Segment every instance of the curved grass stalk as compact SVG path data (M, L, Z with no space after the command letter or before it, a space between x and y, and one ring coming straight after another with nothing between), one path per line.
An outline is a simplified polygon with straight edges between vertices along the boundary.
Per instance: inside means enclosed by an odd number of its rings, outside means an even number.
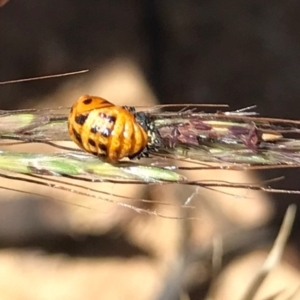
M29 78L25 78L13 80L4 81L0 82L0 85L4 85L8 84L24 82L34 81L48 79L64 77L69 76L76 75L88 72L90 70L86 69L84 70L77 71L62 73L49 75L43 76L33 77Z
M3 170L12 172L32 175L35 174L53 176L85 176L91 181L96 181L98 180L102 182L114 179L114 181L118 180L150 182L180 182L185 180L183 176L173 171L161 168L149 166L145 166L131 163L132 162L115 165L104 162L93 156L83 153L74 153L70 152L66 153L40 154L22 152L0 151L0 169Z
M239 183L215 180L189 180L178 173L167 169L136 164L129 162L121 163L114 165L107 163L87 154L68 153L46 154L23 153L4 151L0 151L0 170L27 175L38 175L48 179L50 175L63 177L96 183L106 182L122 184L170 184L174 183L200 187L215 190L219 188L229 188L244 189L274 193L300 194L299 190L281 190L263 186L259 184Z
M41 178L49 181L46 185L57 188L57 183L51 184L49 176L57 176L71 178L73 182L76 180L94 182L108 182L126 184L167 184L174 183L201 187L216 191L220 188L235 188L280 193L300 194L300 191L287 191L255 184L213 181L190 180L180 174L180 170L201 170L214 169L235 170L260 169L282 167L300 167L300 140L288 138L289 133L300 134L300 121L263 118L258 117L247 109L231 112L204 113L188 106L189 110L182 110L178 112L151 110L145 112L152 127L156 128L156 133L161 140L160 146L150 159L139 161L123 161L116 164L105 163L96 157L68 147L57 146L56 142L69 140L67 129L67 112L66 108L42 109L33 109L9 111L0 111L0 145L7 145L12 143L44 143L56 147L74 151L50 154L4 151L0 151L0 170L11 173L11 179L24 180L16 176L17 173L30 176L37 175ZM106 201L111 201L107 195L92 195L89 190L82 195L99 198ZM60 189L65 189L77 193L74 189L80 187L65 188L59 183ZM182 161L184 165L176 166L176 161ZM133 208L133 206L123 203L127 207ZM37 182L30 179L32 183L41 184ZM140 207L134 209L140 212Z
M88 196L88 197L108 202L114 204L116 204L122 207L131 209L139 213L143 213L168 219L172 219L176 220L181 219L197 220L198 219L193 217L179 216L173 216L162 214L155 210L151 210L146 208L142 208L120 201L115 200L109 197L129 198L111 193L105 192L68 182L58 181L60 180L51 179L40 176L35 176L33 175L25 177L0 173L0 177L8 179L15 181L21 181L31 183L36 185L45 186L54 189L73 193L73 194L81 196ZM83 208L90 209L92 208L83 205L77 204L72 203L61 199L49 197L39 193L24 191L12 188L0 186L0 188L16 192L25 193L30 195L41 196L45 198L54 200L73 205ZM160 205L175 206L169 203L159 201L155 201L143 199L134 199L130 198L132 200L142 202L148 202L160 204ZM190 206L183 204L185 205L178 205L182 208L187 209L192 209L194 206Z
M243 300L253 300L255 296L258 292L264 282L266 278L270 273L276 266L280 262L289 237L290 236L296 213L296 205L290 205L286 212L279 232L272 248L268 255L268 256L263 265L256 276L253 282L246 292L242 299Z
M300 167L300 141L296 138L288 138L291 133L295 135L300 134L300 121L294 120L263 118L250 115L254 113L242 111L229 112L205 113L191 109L178 112L149 110L145 112L152 127L156 129L161 143L156 152L151 154L172 158L190 159L197 163L218 163L218 168L233 169L263 168ZM67 110L62 108L47 109L4 111L0 111L0 138L17 140L24 142L37 142L50 143L54 141L70 141L67 130Z

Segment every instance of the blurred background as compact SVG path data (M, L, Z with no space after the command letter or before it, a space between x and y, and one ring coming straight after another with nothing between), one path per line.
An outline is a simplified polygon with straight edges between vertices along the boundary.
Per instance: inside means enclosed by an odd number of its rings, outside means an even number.
M254 105L262 116L299 119L300 74L300 2L295 0L279 1L217 1L167 0L89 1L69 0L19 1L11 0L0 8L0 81L89 69L89 73L71 77L0 86L1 109L15 109L37 107L71 106L82 93L101 96L115 103L126 105L153 105L157 103L227 103L232 110ZM199 191L193 201L200 221L178 221L156 218L123 209L116 205L109 205L86 199L77 199L71 194L59 194L48 189L40 189L41 193L88 205L92 210L86 210L7 191L1 190L0 227L0 299L189 299L204 299L209 291L215 299L239 299L261 264L273 240L288 204L298 202L298 197L285 195L263 195L246 191L231 191L236 197L208 191ZM294 289L299 283L299 218L297 220L284 262L262 292L260 300L282 289ZM299 189L299 169L266 171L261 173L241 172L194 174L195 178L217 178L245 182L255 182L284 175L286 180L273 184L286 189ZM143 198L182 203L196 190L173 186L162 189L158 187L119 187L108 185L102 189L118 192L133 198ZM212 276L211 259L215 237L224 237L224 244L230 245L224 251L224 261L217 277ZM37 187L20 185L20 189L37 190ZM1 187L17 183L1 180ZM150 205L145 208L155 209L155 204Z

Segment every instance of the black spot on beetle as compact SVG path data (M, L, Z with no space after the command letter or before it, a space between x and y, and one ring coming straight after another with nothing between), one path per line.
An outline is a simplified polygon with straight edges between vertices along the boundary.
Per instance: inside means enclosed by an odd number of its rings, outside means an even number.
M95 134L96 133L99 131L97 126L92 126L90 130L90 132Z
M82 102L86 105L87 105L91 103L92 101L92 99L90 98L86 99Z
M91 146L96 147L96 144L94 140L90 138L89 137L88 142Z
M88 116L89 115L79 115L75 117L75 121L77 124L82 125L84 124Z
M115 123L116 121L116 117L114 116L108 116L107 118L110 123Z
M80 134L73 128L72 130L74 135L76 139L79 143L82 143L82 140Z
M107 153L107 149L106 145L102 144L100 144L99 147L103 152Z

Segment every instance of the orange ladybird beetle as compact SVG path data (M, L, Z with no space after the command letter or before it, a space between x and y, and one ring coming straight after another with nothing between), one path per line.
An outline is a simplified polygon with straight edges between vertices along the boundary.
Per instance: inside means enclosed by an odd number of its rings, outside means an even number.
M80 97L72 107L68 119L68 130L71 138L79 147L88 152L98 156L110 162L116 162L125 157L129 157L130 159L148 156L148 147L147 118L145 114L141 113L136 113L134 107L125 107L117 106L102 98L93 96L84 95Z

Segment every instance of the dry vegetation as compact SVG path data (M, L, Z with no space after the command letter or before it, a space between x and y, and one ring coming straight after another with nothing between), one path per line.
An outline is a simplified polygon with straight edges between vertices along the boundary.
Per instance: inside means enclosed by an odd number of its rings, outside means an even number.
M38 187L31 184L1 179L1 187L11 186L22 191L36 192L58 199L85 206L89 209L11 191L1 190L0 217L0 298L9 300L36 299L195 299L232 300L298 299L300 295L297 291L300 281L298 248L291 244L287 246L282 262L271 273L255 298L246 296L256 275L262 268L278 231L268 225L276 213L274 201L269 195L247 190L226 189L226 193L185 187L174 184L166 186L152 185L135 186L110 184L97 184L97 188L123 195L133 199L123 199L124 202L152 210L163 209L165 214L176 215L185 214L186 220L172 220L151 216L95 199L77 196L69 192L59 192L47 187ZM18 103L18 107L43 107L70 106L79 95L87 93L102 96L118 104L151 106L158 102L137 60L126 58L109 59L104 63L94 64L91 73L63 83L45 96L36 98L31 93ZM261 179L251 173L219 170L189 173L190 179L214 179L256 183ZM158 204L134 201L142 198L167 202L174 205L163 208ZM183 39L183 23L178 22L170 29ZM190 204L196 207L192 210L183 210L178 206L193 195ZM14 150L37 151L37 144L15 148ZM181 89L187 91L196 80L187 78ZM50 147L38 145L38 151L52 151ZM179 9L175 6L170 17L175 19ZM170 90L166 89L165 94L172 95ZM290 236L286 227L285 237ZM187 220L191 216L198 220ZM190 11L183 5L183 11ZM4 10L13 2L6 4ZM213 76L208 72L208 79ZM62 1L67 6L71 4Z

